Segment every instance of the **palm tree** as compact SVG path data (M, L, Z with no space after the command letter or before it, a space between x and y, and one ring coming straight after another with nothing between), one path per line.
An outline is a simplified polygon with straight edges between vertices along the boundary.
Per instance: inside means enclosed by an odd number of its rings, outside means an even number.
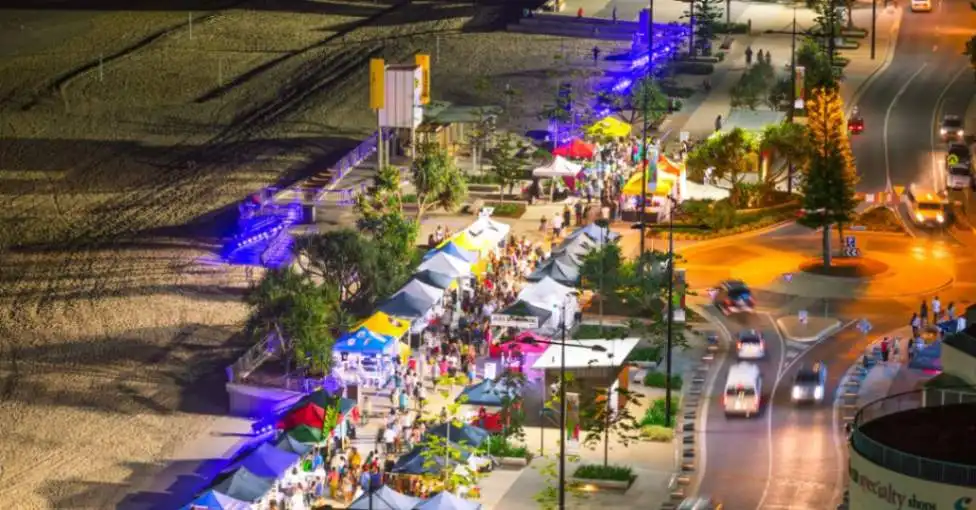
M733 205L740 206L743 179L746 173L757 171L758 156L757 152L758 146L754 137L740 128L734 128L728 132L715 134L699 145L689 154L686 164L693 178L700 179L704 174L706 169L712 168L715 179L728 181L730 187L730 200Z
M775 183L779 181L785 168L800 169L805 169L809 163L813 149L810 136L809 130L806 126L793 123L786 122L766 126L761 135L760 147L764 153L769 153L769 169L763 179L774 190ZM776 160L782 161L784 165L778 168L775 164Z

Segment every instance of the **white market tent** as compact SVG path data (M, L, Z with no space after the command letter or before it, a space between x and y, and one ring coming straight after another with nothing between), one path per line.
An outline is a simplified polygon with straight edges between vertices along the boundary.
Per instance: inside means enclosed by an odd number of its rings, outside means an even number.
M443 296L444 290L428 284L424 283L417 279L413 279L403 287L399 291L395 293L393 297L400 294L406 294L410 296L420 298L431 303L437 303Z
M484 239L488 240L484 245L493 247L498 245L508 234L510 230L510 225L490 219L490 217L482 216L466 229L469 235L476 240Z
M551 163L535 168L531 174L535 177L551 178L566 177L576 177L582 171L583 166L572 162L560 156L556 156Z
M729 189L723 188L710 184L701 184L688 180L686 184L686 193L682 198L686 199L713 200L721 200L729 197L730 193Z
M598 245L586 236L578 236L578 237L566 240L551 252L555 258L562 254L569 254L578 258L584 258L587 254L595 249Z
M524 301L542 308L550 308L554 305L561 305L568 295L574 294L577 291L572 287L564 285L549 277L546 277L541 280L524 288L518 295L518 300Z
M418 272L426 270L447 275L453 278L465 277L471 274L471 265L462 260L444 253L440 252L422 263L417 269Z
M618 367L623 365L626 358L639 342L640 338L626 338L621 339L575 340L568 341L565 350L559 345L550 345L533 365L534 369L539 370L560 368L561 354L565 352L565 367L569 369ZM587 347L600 346L607 350L604 352L593 351Z

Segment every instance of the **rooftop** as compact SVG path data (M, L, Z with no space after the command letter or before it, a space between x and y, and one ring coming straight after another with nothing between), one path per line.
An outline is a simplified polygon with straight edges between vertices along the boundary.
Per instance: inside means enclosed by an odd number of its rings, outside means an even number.
M971 466L976 466L976 441L971 441L976 434L976 422L972 419L976 414L976 404L957 404L937 407L911 409L883 416L861 425L859 430L866 436L883 445L909 454L928 459Z

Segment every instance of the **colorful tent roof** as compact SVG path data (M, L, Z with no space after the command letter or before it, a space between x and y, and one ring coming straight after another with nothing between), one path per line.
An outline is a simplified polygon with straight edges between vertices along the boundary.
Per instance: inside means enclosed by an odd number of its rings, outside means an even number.
M585 142L577 138L575 138L568 143L556 148L553 152L554 155L567 157L573 159L589 159L594 156L595 146Z
M364 493L347 508L350 510L411 510L423 501L419 498L400 493L385 485L371 493Z
M461 498L450 492L444 491L422 502L415 507L415 510L481 510L482 504Z
M307 404L312 404L325 409L334 406L338 406L339 415L345 415L351 411L356 405L356 401L352 399L343 398L337 393L332 395L324 389L319 389L303 397L292 409L297 409Z
M302 425L321 430L324 424L325 412L323 408L310 403L306 403L289 411L285 418L278 422L277 428L287 430L291 430Z
M532 172L533 177L547 177L551 178L558 177L575 177L583 170L583 166L569 161L561 156L555 156L553 160L548 164L537 167Z
M301 425L290 430L288 430L287 435L300 443L311 444L317 444L323 440L323 433L321 428L315 428L305 425Z
M467 263L472 263L478 260L478 255L476 251L462 248L454 241L449 241L449 242L433 250L428 251L425 255L423 260L426 260L432 257L438 253L442 252L460 259Z
M200 495L184 508L184 510L250 510L251 504L214 491L215 490L210 490Z
M312 450L313 446L309 444L303 443L288 434L284 434L275 443L275 447L282 450L294 453L298 455L304 455Z
M252 473L262 478L266 478L277 479L282 475L291 467L298 463L300 456L296 454L279 449L269 443L263 443L225 471L231 471L243 467Z
M476 406L489 406L498 407L504 405L504 398L508 390L495 382L491 380L485 380L475 384L465 387L462 391L457 400L458 403ZM454 430L451 430L452 438L457 437ZM444 434L434 434L442 437ZM438 430L439 426L432 430ZM458 430L458 435L462 432Z
M417 270L429 270L447 275L453 278L471 275L470 264L467 263L455 257L440 252L420 264ZM458 246L465 247L462 243L458 241Z
M391 349L396 341L395 337L376 333L364 327L360 327L343 335L336 341L333 348L335 352L340 352L364 354L379 354L384 353Z
M466 250L478 252L485 247L484 241L472 235L468 231L463 231L449 239L449 242L454 244L460 248Z
M659 156L657 166L660 171L676 176L680 176L684 169L684 164L682 163L673 161L662 154Z
M552 315L552 311L527 303L523 301L518 301L500 312L501 314L525 317L537 317L540 328Z
M258 476L242 467L238 469L224 478L218 483L213 486L212 490L235 499L246 502L256 502L269 492L275 482L275 478L266 478Z
M412 279L416 280L428 285L442 289L448 289L453 283L455 279L447 275L429 270L424 270L418 272L413 275Z
M398 339L408 332L410 326L409 322L393 318L382 312L376 312L359 325L359 327L364 327L368 330L377 334L386 336Z
M613 241L621 236L611 230L605 229L594 223L591 223L576 230L569 234L563 244L567 245L578 242L580 237L584 236L594 243L604 244L607 240Z
M597 136L615 138L626 137L630 135L632 130L632 126L625 122L612 116L608 116L586 128L587 133L593 136Z
M671 191L675 183L673 175L666 172L657 172L657 177L660 177L656 181L652 181L652 175L650 170L644 171L648 174L646 183L648 194L659 196L667 196ZM623 194L632 196L641 195L641 173L637 172L630 177L622 189Z

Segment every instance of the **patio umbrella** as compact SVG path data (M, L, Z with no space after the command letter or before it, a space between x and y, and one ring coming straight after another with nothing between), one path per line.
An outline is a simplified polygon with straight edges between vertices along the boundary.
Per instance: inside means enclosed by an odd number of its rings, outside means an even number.
M325 412L323 408L310 403L289 411L285 418L278 422L277 428L285 430L290 430L303 425L313 428L322 429L324 422Z

